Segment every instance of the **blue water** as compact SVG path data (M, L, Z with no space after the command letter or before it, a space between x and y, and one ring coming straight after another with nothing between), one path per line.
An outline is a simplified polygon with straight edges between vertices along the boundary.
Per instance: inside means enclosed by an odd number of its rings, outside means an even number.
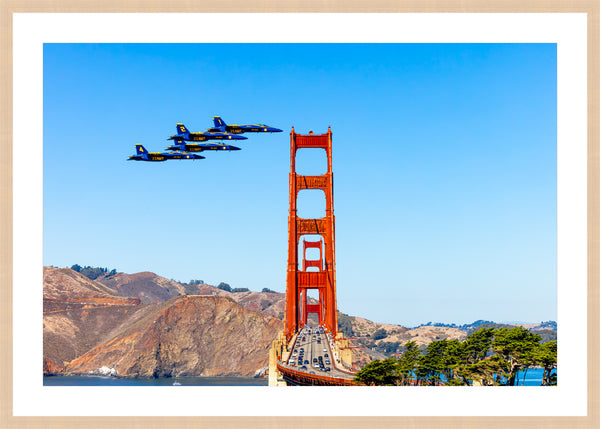
M523 386L541 386L542 382L543 374L543 368L533 368L526 371L522 370L517 373L517 378L514 385ZM550 374L557 374L556 368Z
M188 377L166 378L125 378L98 376L67 376L43 376L43 386L173 386L175 382L183 386L265 386L268 384L266 379L257 378L235 377Z
M541 386L543 378L543 368L531 368L526 371L522 370L518 372L515 382L515 386ZM550 374L557 374L556 368ZM441 377L443 382L447 379L442 375ZM503 380L506 382L506 379Z
M258 378L236 377L188 377L166 378L125 378L98 376L43 376L43 386L173 386L173 383L178 383L182 386L265 386L268 384L266 379ZM543 369L537 369L524 370L518 373L516 385L521 386L541 386L543 374ZM555 374L556 370L552 372Z

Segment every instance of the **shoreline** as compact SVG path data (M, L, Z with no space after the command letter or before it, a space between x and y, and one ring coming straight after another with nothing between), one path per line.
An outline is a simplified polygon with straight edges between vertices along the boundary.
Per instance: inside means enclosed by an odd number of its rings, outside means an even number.
M249 379L266 380L269 378L265 376L253 376L231 375L218 375L208 376L196 375L174 376L163 376L159 377L145 376L124 376L105 374L78 374L70 373L68 374L43 374L43 378L64 377L86 377L95 378L133 380L159 380L163 379L165 380L170 379L172 380L176 379L195 378L205 379L222 378L230 378Z
M201 376L161 377L157 378L149 377L122 377L106 375L92 374L81 375L71 374L65 375L43 375L43 385L46 387L61 386L66 387L89 386L110 386L114 387L127 386L156 387L154 386L230 386L234 387L239 386L267 386L267 380L263 378L218 376L211 377Z

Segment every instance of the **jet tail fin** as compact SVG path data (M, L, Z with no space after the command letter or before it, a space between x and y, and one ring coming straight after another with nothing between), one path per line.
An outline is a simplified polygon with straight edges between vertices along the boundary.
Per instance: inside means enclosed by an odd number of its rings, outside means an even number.
M136 144L136 151L137 155L143 156L146 157L148 152L144 147L144 146L140 144Z
M222 128L226 127L226 123L222 120L220 116L214 116L213 118L214 126L217 128Z
M183 139L179 138L174 138L174 146L176 146L178 150L185 150L185 143Z
M182 135L186 136L189 135L189 131L182 123L178 123L176 126L177 131L178 135Z

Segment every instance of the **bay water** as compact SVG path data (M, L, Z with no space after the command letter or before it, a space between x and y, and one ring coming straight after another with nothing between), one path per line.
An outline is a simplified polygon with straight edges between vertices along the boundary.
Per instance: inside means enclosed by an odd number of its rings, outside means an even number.
M266 378L236 377L186 377L164 378L124 378L104 376L81 376L69 375L67 376L44 376L43 381L43 386L267 386L268 382ZM543 369L539 368L532 368L525 371L519 371L516 384L519 386L540 386L542 382Z
M268 383L267 379L243 377L185 377L163 378L125 378L105 376L84 376L69 375L65 376L43 376L43 386L266 386Z

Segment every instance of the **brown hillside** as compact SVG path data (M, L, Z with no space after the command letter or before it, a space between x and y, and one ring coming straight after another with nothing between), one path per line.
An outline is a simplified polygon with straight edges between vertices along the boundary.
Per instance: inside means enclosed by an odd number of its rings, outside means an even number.
M281 293L251 292L241 292L231 293L218 290L223 293L223 295L232 299L244 307L250 310L260 312L269 316L283 320L285 305L285 294Z
M411 329L399 325L376 323L363 318L350 316L353 331L355 336L365 341L374 341L375 345L384 342L397 342L402 345L411 340L415 342L420 346L426 346L433 341L444 339L465 339L466 333L456 328L429 326L423 326ZM375 340L371 338L375 332L381 330L385 331L385 337Z
M112 275L104 275L98 278L97 281L117 292L119 295L139 298L142 303L157 303L164 302L175 296L186 294L186 289L182 284L162 277L150 272L139 272L141 273L129 274L120 273ZM194 292L198 292L195 288Z
M451 340L455 339L462 340L466 337L466 333L456 328L428 326L422 326L420 327L411 329L401 334L393 334L381 340L378 340L377 343L385 341L386 342L394 342L399 341L402 345L409 341L414 341L419 346L428 346L431 342L446 339Z
M373 360L394 356L396 350L399 346L403 346L409 341L413 341L421 348L427 347L431 342L444 339L450 340L455 339L463 340L466 336L466 333L456 328L426 326L410 329L399 325L376 323L363 318L350 316L345 316L350 322L353 334L356 340L352 341L352 345L357 346L364 346L364 348L352 349L353 362L359 366L363 366ZM378 333L376 337L373 334Z
M205 376L228 375L250 376L259 368L268 365L268 350L273 340L282 328L282 321L246 309L226 297L212 296L180 296L160 305L130 325L115 337L71 362L67 369L69 373L85 374L96 371L103 366L116 369L121 376Z
M64 268L44 267L44 279L43 296L44 304L50 305L44 307L44 311L50 311L54 308L50 303L65 303L99 305L127 304L132 305L139 304L139 300L131 299L127 297L119 296L118 292L102 284L91 280L79 273L68 268Z
M116 292L68 268L63 269L44 267L43 300L43 347L44 369L45 373L56 373L61 372L65 363L84 353L91 348L106 340L106 332L121 324L123 320L139 310L141 302L137 299L117 296Z
M224 296L232 299L249 310L261 312L270 316L283 319L285 300L285 294L281 293L245 292L228 292L207 284L192 285L182 284L162 277L150 272L142 272L134 274L127 274L121 273L114 275L106 275L99 277L97 281L114 290L120 295L125 296L137 297L144 303L157 303L164 302L176 296L183 295L211 295Z
M384 329L388 334L398 334L406 332L409 329L399 325L376 323L366 319L359 317L351 317L352 323L352 329L355 335L360 337L365 336L369 336L373 335L376 331L380 329Z

